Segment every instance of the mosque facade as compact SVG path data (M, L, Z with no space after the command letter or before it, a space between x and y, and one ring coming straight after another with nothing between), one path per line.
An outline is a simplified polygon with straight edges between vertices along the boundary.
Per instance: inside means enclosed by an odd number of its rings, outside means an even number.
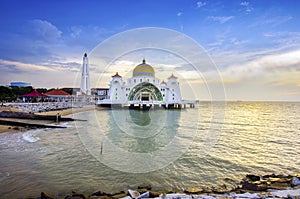
M132 77L126 80L122 78L122 77L118 72L114 75L113 75L109 85L109 89L108 93L107 98L98 102L99 105L106 106L119 105L126 106L126 105L132 108L139 108L147 106L153 106L174 107L180 108L183 102L179 83L178 78L171 74L167 81L162 81L155 77L155 71L151 65L147 64L145 58L141 64L137 65L133 70Z

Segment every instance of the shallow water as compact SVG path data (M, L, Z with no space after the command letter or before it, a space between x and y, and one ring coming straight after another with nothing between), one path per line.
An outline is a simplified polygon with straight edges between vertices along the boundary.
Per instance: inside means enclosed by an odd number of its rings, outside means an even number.
M29 195L38 196L41 191L48 191L54 194L64 194L73 189L88 193L98 190L113 192L135 187L144 182L150 182L155 189L182 189L188 187L220 186L224 184L230 187L238 183L245 174L251 173L260 175L274 173L291 174L300 173L300 161L298 152L300 148L300 103L274 102L229 102L226 106L222 103L201 103L196 109L174 110L158 110L147 112L143 112L124 110L97 110L76 114L75 118L88 120L62 124L70 127L66 129L33 130L25 132L0 134L0 198L16 198Z

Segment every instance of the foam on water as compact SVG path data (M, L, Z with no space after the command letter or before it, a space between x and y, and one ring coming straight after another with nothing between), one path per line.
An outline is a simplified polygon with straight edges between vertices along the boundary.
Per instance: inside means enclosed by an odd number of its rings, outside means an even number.
M26 131L26 132L22 134L22 139L26 141L26 142L33 143L39 141L40 139L41 138L37 137L43 130L39 129L37 130L32 130Z

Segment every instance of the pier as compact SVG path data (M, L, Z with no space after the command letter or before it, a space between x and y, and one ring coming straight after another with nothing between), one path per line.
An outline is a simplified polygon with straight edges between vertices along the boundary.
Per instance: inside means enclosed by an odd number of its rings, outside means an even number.
M99 106L106 107L121 109L125 108L139 110L161 109L180 109L191 108L195 108L195 105L199 103L198 101L188 101L186 100L179 103L164 103L160 101L128 101L127 103L125 102L116 102L112 103L108 101L99 100L96 104Z

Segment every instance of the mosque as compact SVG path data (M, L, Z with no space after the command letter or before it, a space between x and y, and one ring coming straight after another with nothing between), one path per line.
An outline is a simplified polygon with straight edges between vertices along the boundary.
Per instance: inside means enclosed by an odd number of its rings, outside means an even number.
M146 110L152 108L160 108L160 107L168 109L179 108L177 109L183 108L187 105L182 99L178 78L172 74L169 77L166 82L159 79L155 77L155 72L152 66L146 63L146 59L143 59L141 64L137 65L134 69L131 77L126 82L118 72L112 76L112 79L109 85L109 89L108 94L106 99L100 100L97 103L98 105L108 107L114 106L115 107L125 107L127 106L131 109L141 109ZM189 104L191 108L194 105Z

